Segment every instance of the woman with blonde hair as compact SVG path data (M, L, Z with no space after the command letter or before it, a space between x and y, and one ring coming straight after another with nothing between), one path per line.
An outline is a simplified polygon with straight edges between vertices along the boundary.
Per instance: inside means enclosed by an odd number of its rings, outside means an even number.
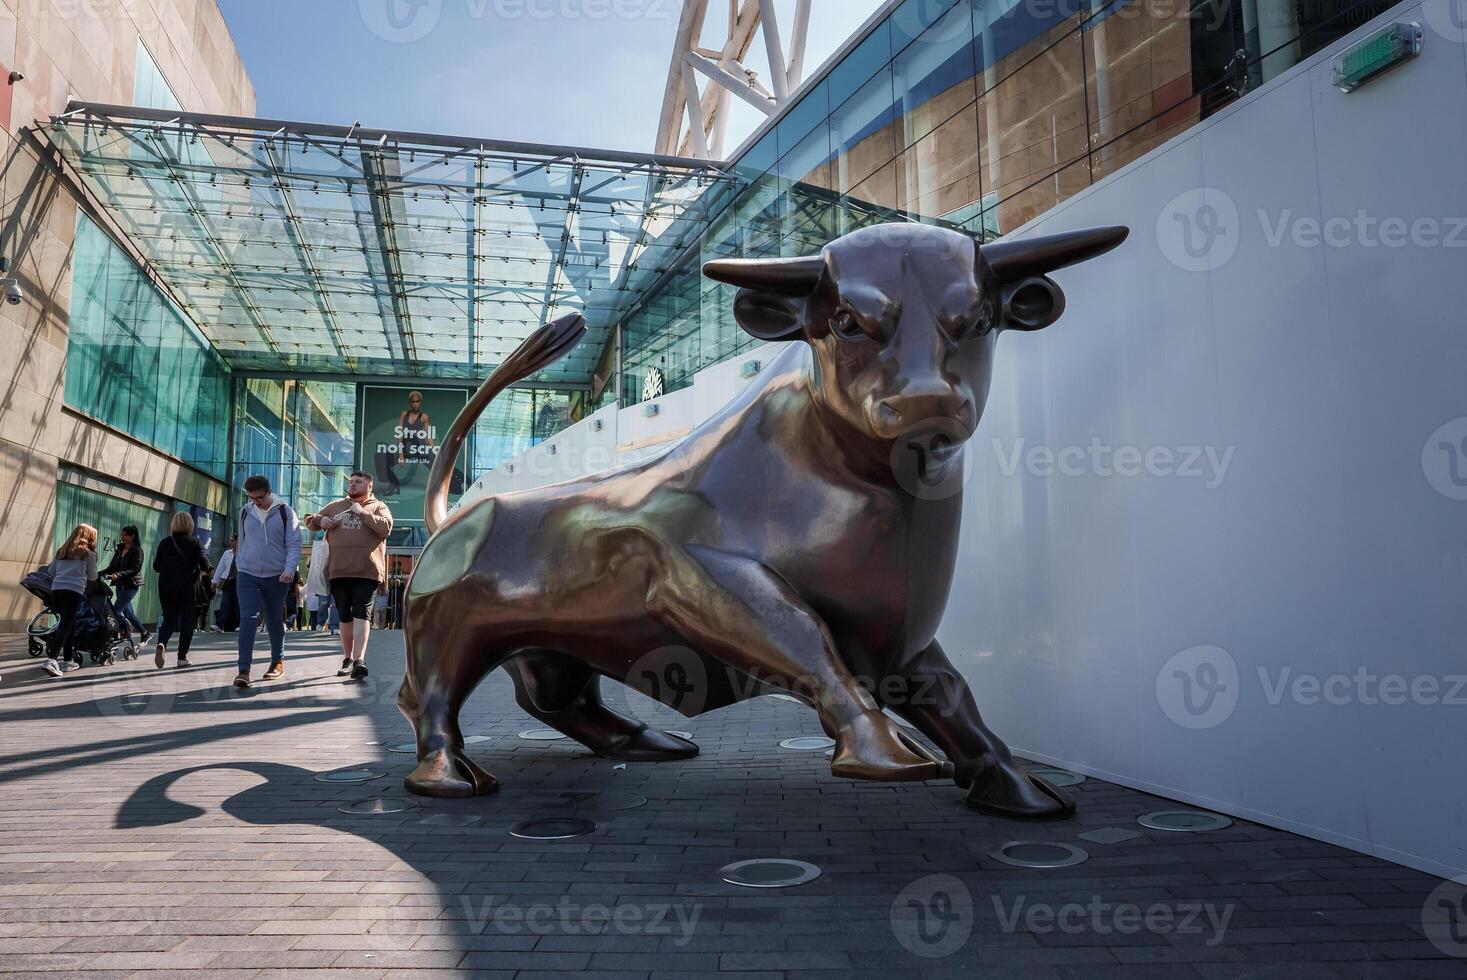
M162 618L155 649L155 668L164 667L167 643L176 632L179 638L177 661L179 667L191 666L188 655L198 618L198 605L207 604L208 592L204 583L210 571L210 566L201 544L193 535L195 524L188 511L178 511L172 518L169 537L158 544L152 568L159 574L158 587Z
M50 566L52 577L50 606L60 621L52 636L50 655L43 668L53 677L81 667L81 656L75 650L73 640L79 610L89 585L98 579L96 548L98 533L95 527L84 523L76 525L57 552Z

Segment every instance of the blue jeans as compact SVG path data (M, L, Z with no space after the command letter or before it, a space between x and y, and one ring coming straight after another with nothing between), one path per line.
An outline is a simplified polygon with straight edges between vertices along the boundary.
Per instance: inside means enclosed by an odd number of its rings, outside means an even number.
M117 614L125 626L129 626L140 635L148 632L139 620L132 608L132 603L140 589L136 587L119 586L116 590L115 597L115 605Z
M241 570L236 575L236 590L240 611L240 623L238 633L238 668L240 673L247 674L251 669L256 632L262 613L270 640L272 664L283 660L284 628L283 615L286 596L291 584L280 581L278 576L256 577Z

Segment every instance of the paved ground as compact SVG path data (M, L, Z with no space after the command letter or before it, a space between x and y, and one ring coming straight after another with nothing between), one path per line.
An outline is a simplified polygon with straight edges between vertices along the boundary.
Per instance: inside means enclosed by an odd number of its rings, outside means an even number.
M1152 832L1110 845L1077 839L1101 828L1136 830L1135 818L1166 803L1092 779L1077 787L1079 818L1043 826L1009 824L967 811L952 785L879 786L831 779L822 753L779 750L779 738L820 733L811 711L768 697L670 726L694 733L704 752L690 763L617 767L568 742L533 743L515 736L534 725L514 707L508 683L495 677L475 696L464 731L483 737L472 753L505 783L499 796L467 802L425 801L402 815L346 816L338 806L372 796L398 796L412 757L386 750L410 735L393 704L402 664L400 633L377 635L369 684L337 682L332 640L295 636L286 680L234 693L227 640L208 638L190 671L153 671L150 660L49 679L10 644L0 667L0 973L158 978L173 970L213 976L691 976L735 972L741 977L944 975L1012 980L1467 977L1467 963L1424 939L1423 909L1438 880L1337 848L1246 823L1200 836ZM757 856L792 856L822 866L822 878L794 889L755 891L721 883L720 866ZM993 862L985 851L1013 837L1081 842L1092 858L1070 869L1026 872ZM508 835L509 826L530 815L583 815L599 824L593 836L559 842L527 842ZM365 765L384 774L365 785L329 785L315 773Z

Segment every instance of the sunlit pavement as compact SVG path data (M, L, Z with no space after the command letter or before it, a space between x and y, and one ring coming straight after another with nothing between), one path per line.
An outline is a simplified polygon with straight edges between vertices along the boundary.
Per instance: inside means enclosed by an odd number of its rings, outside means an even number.
M518 710L502 674L485 683L465 714L471 753L504 783L499 795L468 801L416 801L408 812L348 815L337 808L372 797L399 798L414 756L388 750L412 735L393 704L402 670L402 634L374 634L367 683L338 680L339 646L323 634L290 634L285 678L234 691L233 636L201 638L189 670L154 670L151 658L50 678L11 641L0 664L0 973L156 978L171 970L224 976L533 975L602 973L631 976L942 975L1019 980L1118 978L1423 978L1467 976L1467 951L1422 923L1444 899L1437 880L1369 857L1247 823L1200 835L1139 829L1135 818L1169 802L1091 779L1073 789L1081 807L1076 821L1024 826L968 811L952 784L872 785L832 779L822 752L779 749L780 739L821 733L809 709L766 697L703 718L681 719L638 698L631 710L695 737L703 754L683 764L623 765L595 758L574 742L519 739L537 724ZM748 890L721 882L720 867L755 857L791 857L820 866L822 877L796 888ZM1053 871L1007 868L985 852L1011 839L1066 841L1086 848L1089 862ZM509 828L532 817L583 817L597 824L591 835L560 841L519 840ZM329 784L313 777L344 768L381 773L363 784ZM1142 834L1111 845L1079 838L1107 827Z

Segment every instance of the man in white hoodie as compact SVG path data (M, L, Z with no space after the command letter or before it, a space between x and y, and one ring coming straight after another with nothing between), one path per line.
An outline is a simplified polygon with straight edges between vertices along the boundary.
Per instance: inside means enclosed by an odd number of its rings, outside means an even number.
M235 559L237 591L241 619L238 635L238 674L234 686L243 689L251 686L250 672L258 623L263 615L271 646L271 663L262 679L273 680L283 676L284 610L286 595L296 573L302 548L300 526L293 510L272 492L267 477L256 475L248 478L243 486L250 501L239 513Z

